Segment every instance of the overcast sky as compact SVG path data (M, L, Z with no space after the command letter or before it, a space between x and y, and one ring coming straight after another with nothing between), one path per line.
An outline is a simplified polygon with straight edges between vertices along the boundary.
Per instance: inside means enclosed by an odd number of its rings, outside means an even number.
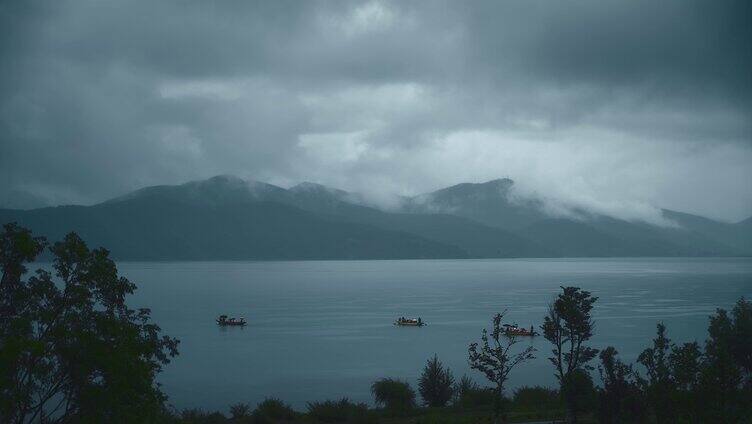
M385 198L389 193L415 194L458 183L510 177L521 193L635 219L662 206L735 222L752 214L752 1L459 1L332 2L80 1L3 1L0 5L0 199L7 205L42 203L94 203L146 185L172 184L226 173L288 186L301 181L312 181Z

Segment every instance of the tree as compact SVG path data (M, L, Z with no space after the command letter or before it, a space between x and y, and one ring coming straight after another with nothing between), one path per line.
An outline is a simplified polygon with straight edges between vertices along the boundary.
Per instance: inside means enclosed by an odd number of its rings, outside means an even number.
M637 361L646 368L648 379L642 382L647 398L649 404L654 412L657 423L675 422L675 409L672 404L672 400L676 397L673 394L675 386L672 381L669 361L671 345L670 339L666 335L666 328L664 324L658 322L656 338L653 341L653 347L645 349L638 357Z
M415 407L415 393L408 383L400 380L389 378L383 378L373 383L371 389L377 405L383 405L390 412L394 414L401 414L407 412Z
M419 379L418 390L426 405L433 407L443 407L452 399L454 392L453 383L454 385L454 378L450 370L444 367L435 354L432 359L428 360Z
M738 329L740 323L743 327L746 322L736 322L734 314L731 317L725 309L718 309L715 315L710 317L703 364L700 379L700 388L701 396L709 403L702 411L705 420L715 422L739 422L742 417L751 413L752 394L748 386L745 391L744 382L745 378L744 373L743 358L738 355L740 347L750 343L749 339L740 340L735 337L741 333ZM745 302L742 298L741 303Z
M699 419L701 406L703 403L698 394L700 378L702 368L703 354L697 342L686 343L681 346L672 346L671 352L669 356L669 366L671 377L674 387L674 398L672 403L675 407L675 414L677 421L684 422L697 422Z
M618 352L614 347L610 346L600 352L601 365L599 365L599 373L604 386L600 393L599 422L606 424L614 424L644 422L646 418L646 414L642 404L642 393L636 381L636 377L631 365L627 365L617 358Z
M127 306L124 298L135 290L135 285L119 275L106 249L90 250L75 233L71 233L51 248L54 273L42 270L25 280L26 264L34 260L46 246L45 239L33 237L29 231L14 224L6 224L0 234L0 265L3 269L0 284L0 422L11 423L43 422L154 422L163 417L165 396L154 379L171 357L177 355L178 340L160 335L161 329L151 322L148 309L131 310Z
M512 347L520 341L516 336L509 334L502 329L502 322L505 312L493 316L493 328L489 339L489 334L486 329L482 329L481 346L474 342L469 345L469 361L471 368L483 372L488 380L495 384L495 395L494 415L496 420L503 416L504 408L504 386L512 369L519 364L534 358L535 347L529 346L517 353L512 353Z
M545 338L554 345L552 355L549 359L555 367L556 376L560 384L562 396L567 406L567 423L577 423L578 406L576 386L580 383L583 378L581 374L593 369L588 363L597 355L598 350L589 347L585 344L593 335L594 324L590 314L597 297L592 297L589 292L576 287L561 287L562 291L549 307L548 315L544 317L544 323L541 327Z
M752 390L752 301L747 301L743 296L737 302L732 310L733 325L731 345L732 354L736 363L740 366L744 385L748 390Z
M243 423L250 422L251 414L251 410L249 405L245 403L237 403L230 406L229 410L231 418L234 423Z

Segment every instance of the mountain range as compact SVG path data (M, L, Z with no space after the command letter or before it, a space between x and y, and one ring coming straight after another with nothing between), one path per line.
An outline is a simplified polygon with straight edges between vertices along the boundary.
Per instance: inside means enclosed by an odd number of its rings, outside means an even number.
M402 198L399 207L385 210L369 205L360 195L312 183L303 183L288 189L261 182L247 181L231 176L219 176L180 185L147 187L93 206L60 206L26 210L0 209L0 223L15 221L55 241L70 231L76 231L93 246L105 246L119 260L235 260L466 258L538 257L685 256L752 256L752 217L734 225L676 211L662 210L663 217L673 225L663 226L588 213L565 217L548 215L540 201L512 196L513 180L500 179L478 184L464 183L419 196Z

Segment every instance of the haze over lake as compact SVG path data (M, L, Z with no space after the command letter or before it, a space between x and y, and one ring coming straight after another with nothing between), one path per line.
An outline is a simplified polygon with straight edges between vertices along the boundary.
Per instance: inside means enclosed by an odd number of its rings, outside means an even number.
M670 339L679 342L705 339L708 317L717 307L730 308L740 296L752 297L752 258L612 258L608 259L531 259L273 262L120 262L120 272L139 286L130 306L151 308L154 320L169 335L181 339L180 353L159 377L172 405L180 409L190 407L226 410L231 403L243 402L256 403L270 396L278 397L303 410L307 401L345 397L371 403L370 384L379 377L399 377L414 383L426 360L435 353L451 368L458 379L465 372L484 385L481 374L468 370L467 345L480 339L481 328L489 327L492 314L507 309L510 320L522 326L540 325L548 304L563 284L579 286L599 297L594 310L596 325L595 347L614 345L629 363L651 342L657 321L666 323ZM511 386L538 384L556 386L552 368L546 358L551 348L541 336L530 342L539 349L537 360L513 370ZM219 328L213 320L222 313L246 317L250 324L244 328ZM402 328L391 325L398 316L420 316L429 324L422 328Z

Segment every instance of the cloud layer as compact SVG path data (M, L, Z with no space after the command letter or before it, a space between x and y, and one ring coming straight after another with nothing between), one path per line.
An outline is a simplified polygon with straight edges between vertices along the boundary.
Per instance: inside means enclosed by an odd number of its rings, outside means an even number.
M752 8L747 1L590 1L557 3L543 1L433 2L103 2L99 1L5 2L0 8L0 200L8 204L95 202L150 184L177 183L222 173L287 185L307 180L364 192L379 200L392 194L415 194L459 182L511 177L523 194L540 196L555 204L583 207L631 219L650 219L661 206L733 221L752 215L752 27L748 21Z

